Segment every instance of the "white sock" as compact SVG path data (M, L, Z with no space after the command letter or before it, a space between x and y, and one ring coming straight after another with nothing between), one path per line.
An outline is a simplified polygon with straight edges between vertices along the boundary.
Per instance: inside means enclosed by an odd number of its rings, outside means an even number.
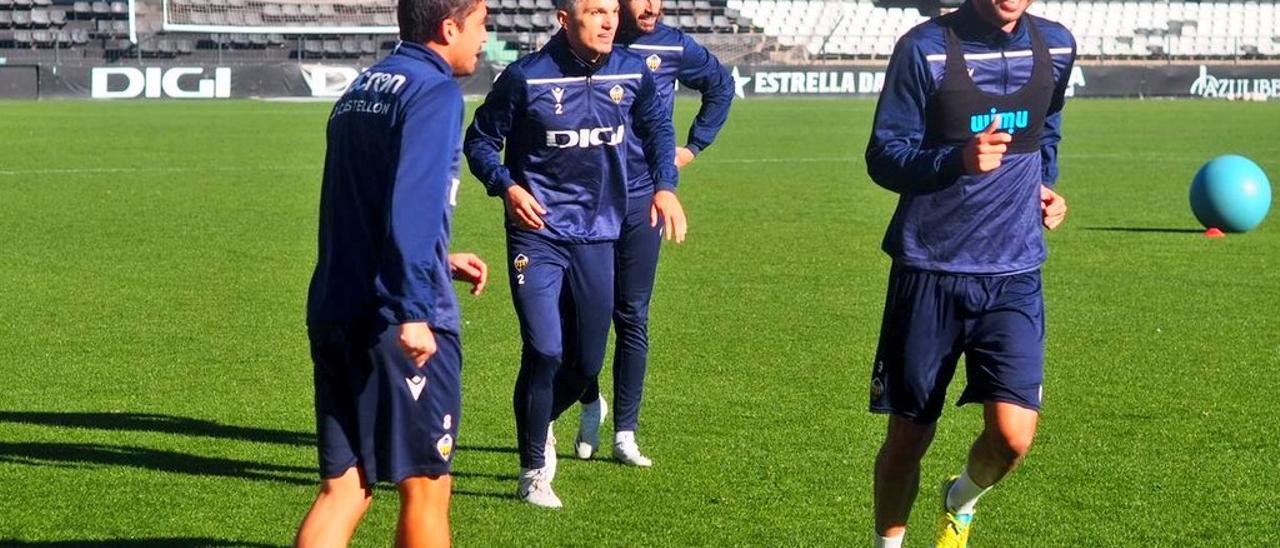
M904 532L895 537L885 537L877 534L873 543L874 548L901 548L905 534Z
M617 431L615 434L615 445L628 444L635 444L635 435L634 431Z
M947 508L957 515L964 514L973 514L975 506L979 498L990 489L990 486L982 487L973 482L966 468L948 491L946 503Z

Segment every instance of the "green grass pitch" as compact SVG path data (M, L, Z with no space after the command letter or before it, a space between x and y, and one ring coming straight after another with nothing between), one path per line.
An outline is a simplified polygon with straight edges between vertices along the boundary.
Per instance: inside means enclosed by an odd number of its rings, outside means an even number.
M314 260L317 201L328 105L245 102L0 103L0 467L0 543L22 546L168 545L287 545L315 490L311 381L303 319L304 292ZM861 546L871 542L870 469L885 423L865 410L888 264L878 245L896 197L869 182L862 157L874 104L870 101L740 101L719 141L684 173L681 193L692 223L686 245L666 246L653 305L651 366L640 436L656 467L646 471L568 458L576 416L561 421L560 513L534 509L512 499L517 468L510 397L518 362L518 332L506 285L499 203L467 177L456 214L454 249L479 251L497 274L482 298L464 296L465 397L453 510L454 536L459 546ZM1200 163L1222 153L1253 157L1280 185L1280 103L1077 100L1068 104L1060 188L1072 208L1066 224L1051 235L1046 277L1049 332L1045 411L1036 445L1023 468L983 499L972 546L1272 546L1280 542L1280 222L1274 215L1252 234L1203 239L1187 204L1187 186ZM980 419L979 409L948 407L926 464L907 544L922 547L932 539L938 481L959 470ZM397 507L393 490L382 489L354 544L388 545ZM696 105L685 101L678 115L683 129Z

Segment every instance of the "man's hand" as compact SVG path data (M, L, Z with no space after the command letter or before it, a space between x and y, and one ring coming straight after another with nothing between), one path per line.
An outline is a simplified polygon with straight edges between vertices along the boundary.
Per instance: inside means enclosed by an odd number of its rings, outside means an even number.
M651 227L657 227L660 219L664 221L665 239L669 241L674 238L677 244L684 241L687 229L687 221L682 206L674 192L662 190L654 194L651 210Z
M401 323L399 342L407 357L413 360L416 367L423 368L432 355L436 353L437 347L434 335L425 321Z
M1050 230L1056 229L1064 220L1068 210L1065 198L1046 186L1042 185L1040 194L1043 220L1042 221L1044 227Z
M696 157L692 151L686 147L681 147L677 146L675 150L675 164L678 169L681 169L694 161Z
M534 196L518 184L507 188L505 204L509 218L518 225L529 230L539 230L545 226L541 215L546 215L546 210L537 200Z
M456 253L449 255L449 265L452 278L457 281L467 282L472 284L471 294L477 296L481 294L487 283L487 276L488 272L487 265L477 255L470 253Z
M1007 150L1007 145L1012 141L1012 137L1009 133L996 131L1000 126L1000 115L994 115L991 123L983 132L976 135L967 143L962 153L965 172L972 175L990 172L1001 166L1003 157Z

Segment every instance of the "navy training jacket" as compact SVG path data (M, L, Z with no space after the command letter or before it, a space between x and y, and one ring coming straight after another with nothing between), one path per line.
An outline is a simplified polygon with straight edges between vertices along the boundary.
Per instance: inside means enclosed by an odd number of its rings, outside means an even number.
M463 97L449 65L437 54L420 45L402 42L392 53L362 73L333 107L327 126L327 146L319 214L319 255L308 292L307 324L383 321L392 324L426 320L434 330L459 332L459 313L448 264L451 214L458 183Z
M669 116L673 114L677 85L700 92L701 105L688 131L686 147L696 155L710 146L727 121L731 104L735 96L734 80L728 71L709 50L681 31L659 22L652 33L619 38L614 45L625 48L642 57L653 75L659 93ZM651 179L634 175L647 175L640 152L642 144L632 137L628 144L633 148L630 187L632 195L653 192Z
M507 66L478 110L466 134L464 149L470 168L492 197L503 195L508 187L520 183L546 208L544 235L559 242L582 243L617 240L627 207L629 179L642 175L628 173L635 154L625 143L631 133L642 143L643 165L656 190L675 190L679 177L674 164L675 141L672 121L643 58L618 48L594 67L573 54L562 30L537 52L526 56ZM508 218L507 229L516 229Z

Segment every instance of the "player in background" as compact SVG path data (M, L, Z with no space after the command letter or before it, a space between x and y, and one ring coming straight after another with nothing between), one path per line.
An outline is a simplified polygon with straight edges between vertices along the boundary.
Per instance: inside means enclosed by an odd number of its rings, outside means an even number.
M454 76L472 74L485 39L487 10L483 0L399 0L400 43L393 52L359 76L332 110L327 129L327 151L320 202L318 259L309 289L307 320L314 370L315 402L321 489L295 537L297 547L345 546L371 502L374 482L394 482L401 501L396 546L449 546L450 536L448 516L451 488L450 466L460 421L460 378L461 362L459 309L450 279L469 282L478 296L487 282L487 265L473 254L449 254L451 214L458 184L463 98Z
M657 269L662 231L652 223L649 207L654 191L652 179L646 175L640 141L632 134L627 141L631 150L628 188L629 206L615 250L615 296L613 322L616 337L613 361L614 403L614 437L613 457L623 463L636 466L651 466L652 461L641 453L635 436L648 358L648 312ZM707 49L679 30L661 23L662 0L622 0L620 26L614 42L615 47L625 48L643 58L654 78L668 116L673 116L677 84L695 90L701 95L701 106L689 130L686 145L676 148L676 164L680 169L691 163L701 151L710 146L726 121L735 92L733 77ZM600 395L598 383L593 383L580 400L583 404L575 446L577 457L589 459L599 446L599 428L607 413L607 403Z
M920 463L933 437L960 354L966 357L966 386L959 402L983 404L984 429L973 444L962 474L942 482L942 520L936 546L966 546L978 498L1018 465L1030 447L1038 423L1044 367L1045 318L1040 269L1048 254L1042 228L1055 229L1066 216L1066 201L1054 191L1064 98L1075 55L1075 40L1063 25L1024 13L1032 0L969 0L956 11L919 25L899 40L888 68L866 154L871 179L901 196L882 245L893 259L878 349L872 374L870 410L890 414L887 434L875 464L875 545L900 547L920 479Z
M614 298L614 250L628 207L628 178L648 177L656 191L648 205L651 223L661 223L678 240L684 240L685 217L674 191L677 183L674 130L649 71L639 56L612 48L620 10L617 0L557 0L557 17L562 29L539 51L519 59L505 69L477 112L464 142L470 168L491 195L505 197L510 286L522 336L521 364L513 397L521 471L516 494L530 504L556 509L563 505L550 486L556 471L555 439L550 423L579 399L602 368ZM625 139L632 133L642 142L642 174L628 173L632 151Z

